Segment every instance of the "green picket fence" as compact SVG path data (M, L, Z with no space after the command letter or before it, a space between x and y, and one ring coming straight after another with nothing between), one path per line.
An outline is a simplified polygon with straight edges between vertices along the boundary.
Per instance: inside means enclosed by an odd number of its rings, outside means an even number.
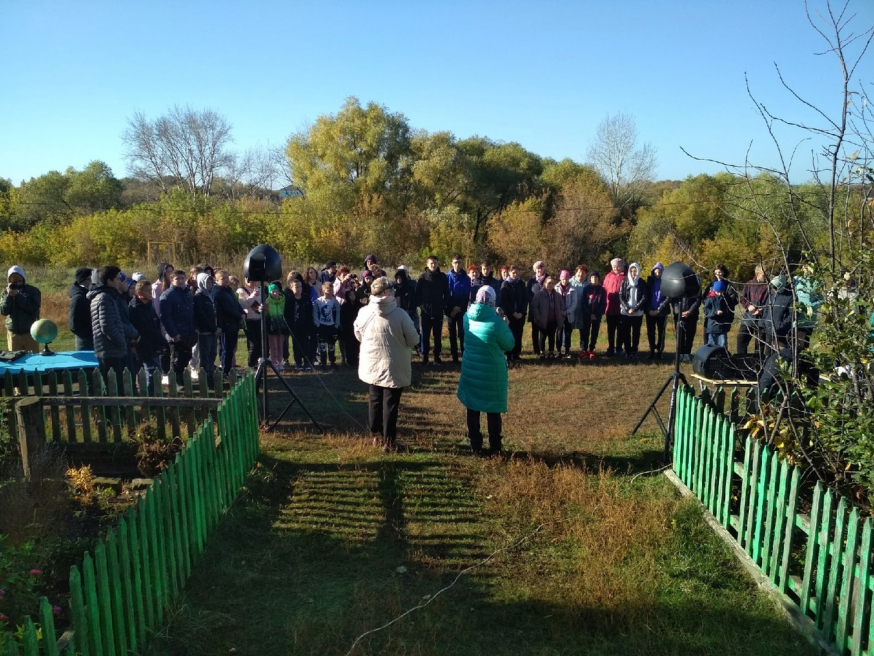
M86 553L81 568L74 566L70 574L70 605L73 626L58 639L51 607L46 598L42 598L38 618L41 640L32 620L26 622L23 645L24 656L79 654L83 656L120 656L136 650L163 620L165 610L182 589L204 547L205 541L235 497L259 452L257 407L254 376L244 376L219 405L216 424L208 417L174 461L98 545L93 555ZM9 656L20 654L19 646L10 634L0 639L0 655Z
M733 537L776 588L796 605L828 641L833 643L841 654L874 655L874 632L872 558L872 522L870 518L860 521L859 511L818 482L812 490L800 486L800 469L780 459L774 449L751 439L740 440L734 424L720 412L706 391L698 398L690 386L678 393L673 462L674 472Z

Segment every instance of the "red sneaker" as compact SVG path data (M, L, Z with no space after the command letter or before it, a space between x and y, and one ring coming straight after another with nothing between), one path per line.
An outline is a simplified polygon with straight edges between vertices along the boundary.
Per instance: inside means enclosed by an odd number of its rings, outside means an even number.
M595 357L595 353L596 352L593 351L589 352L589 357L590 359L594 359Z
M585 358L589 356L589 352L583 349L584 350L580 350L579 355L580 358Z

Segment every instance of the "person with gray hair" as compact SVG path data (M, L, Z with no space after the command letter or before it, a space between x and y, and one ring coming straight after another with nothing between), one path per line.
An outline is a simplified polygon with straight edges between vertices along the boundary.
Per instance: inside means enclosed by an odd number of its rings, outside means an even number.
M359 311L353 327L356 339L360 342L359 379L369 385L369 426L375 446L381 445L385 452L397 449L396 438L400 399L403 389L411 384L411 365L412 351L419 343L419 336L408 313L398 306L391 283L384 275L372 283L369 303Z

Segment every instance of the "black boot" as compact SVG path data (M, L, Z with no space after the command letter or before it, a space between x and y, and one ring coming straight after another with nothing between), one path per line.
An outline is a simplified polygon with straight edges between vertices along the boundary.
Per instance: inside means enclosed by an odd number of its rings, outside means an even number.
M500 456L502 449L502 436L497 436L495 437L489 436L489 443L490 447L489 451L489 455L496 456Z
M481 455L482 453L483 436L480 432L480 434L474 435L469 436L471 451L474 455Z

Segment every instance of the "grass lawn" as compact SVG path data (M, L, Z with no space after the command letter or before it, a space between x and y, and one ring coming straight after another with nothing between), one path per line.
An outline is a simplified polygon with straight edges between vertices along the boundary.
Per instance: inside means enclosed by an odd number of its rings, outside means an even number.
M610 362L544 364L528 359L510 372L510 412L505 416L505 458L485 460L470 456L466 447L464 410L455 397L458 368L414 368L414 385L402 398L400 436L410 451L386 456L371 446L366 427L366 390L352 370L289 376L297 392L327 430L323 436L312 432L298 407L278 430L263 437L261 458L245 489L212 538L185 591L152 641L149 654L347 654L358 636L383 625L450 585L464 568L494 557L467 573L425 607L362 639L351 654L467 655L471 654L727 654L800 655L813 653L744 574L728 550L711 532L695 503L682 499L663 476L645 473L659 466L662 444L652 421L646 434L627 436L669 372L669 364ZM285 406L277 391L272 397L274 410Z

